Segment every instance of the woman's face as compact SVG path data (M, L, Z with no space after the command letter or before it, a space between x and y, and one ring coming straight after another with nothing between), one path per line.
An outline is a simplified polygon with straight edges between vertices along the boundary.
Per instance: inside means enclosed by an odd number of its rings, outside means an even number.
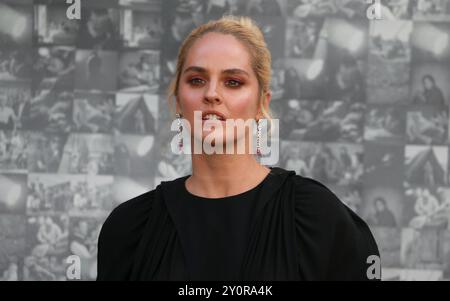
M424 78L423 82L425 89L429 90L430 89L433 87L433 83L431 79L427 77L425 78Z
M378 212L382 212L385 208L384 203L382 201L378 200L377 200L375 204L376 206L376 208Z
M177 101L177 109L189 123L191 127L191 136L193 136L194 116L194 111L201 111L214 110L219 112L227 119L243 119L244 121L258 119L263 116L259 112L259 105L258 101L259 87L257 78L252 68L249 54L246 47L233 36L216 33L208 33L196 41L189 50L185 63L181 72ZM217 140L226 143L224 132L215 132ZM211 134L211 131L203 131L201 139ZM243 134L238 133L234 140L242 138ZM225 121L220 123L225 129ZM267 95L267 104L271 97ZM200 138L195 135L196 140ZM229 130L229 134L234 133Z

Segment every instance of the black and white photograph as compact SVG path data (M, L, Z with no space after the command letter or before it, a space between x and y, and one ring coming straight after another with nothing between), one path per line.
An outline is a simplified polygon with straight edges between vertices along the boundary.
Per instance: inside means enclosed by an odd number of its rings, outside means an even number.
M441 237L442 239L443 251L443 255L444 259L443 278L445 280L449 280L450 278L450 266L449 262L450 256L450 231L446 230Z
M236 0L232 1L223 1L228 3L230 7L235 3L239 4L244 3L243 11L245 14L253 17L258 16L265 16L284 17L285 13L286 5L286 0L252 0L248 1L244 0ZM236 11L235 14L239 14Z
M365 116L364 135L364 140L384 144L395 144L400 145L405 142L406 118L405 112L406 108L405 106L397 106L393 105L389 106L385 105L368 105Z
M280 135L284 138L294 140L352 142L357 143L362 142L364 125L365 105L357 103L352 104L341 101L328 102L317 100L319 101L298 100L292 99L290 100L281 100L277 102L278 114L283 117L280 121Z
M410 103L416 105L431 105L443 109L449 107L450 87L448 84L450 81L450 69L447 65L437 62L430 63L419 63L415 64L412 70L410 92Z
M14 49L18 50L24 47L30 47L32 43L33 23L33 8L31 0L26 1L20 0L17 1L13 0L3 0L0 4L0 49Z
M433 225L421 229L409 228L402 228L402 235L401 262L403 268L409 269L426 270L432 270L439 275L439 278L433 280L438 280L442 279L443 275L444 260L446 259L444 256L443 244L439 243L446 231L446 230L437 225Z
M341 100L352 103L357 102L366 102L366 82L362 79L366 76L367 66L369 31L369 26L368 22L361 20L351 22L343 19L331 19L326 23L327 29L326 39L328 41L326 53L327 89L327 98L333 100Z
M405 203L403 223L405 227L413 228L418 230L429 227L436 227L446 229L449 227L450 211L450 189L447 187L441 187L433 188L421 186L413 186L405 190Z
M190 172L191 167L191 163L186 156L176 156L170 151L164 151L166 152L161 151L160 156L160 160L158 161L157 166L155 173L154 184L153 186L155 187L162 181L169 181L181 176L185 174Z
M75 85L75 89L82 90L114 91L117 87L117 68L118 56L116 51L104 51L96 49L91 50L78 50L76 56Z
M407 113L407 125L406 130L407 138L407 142L411 144L442 145L446 144L448 140L448 111L439 107L429 106L421 106L418 108L414 107L409 109Z
M114 175L114 154L113 150L114 146L113 136L104 134L89 134L73 133L68 138L63 150L63 153L59 167L58 172L62 174L110 175Z
M444 280L443 272L442 270L430 269L419 269L397 268L387 268L383 269L383 273L382 278L383 281L448 281L448 278Z
M279 87L275 98L296 99L315 99L324 98L325 91L319 88L325 84L326 78L324 64L325 59L307 59L286 58L282 59L275 59L274 64L275 73L274 71L275 84Z
M98 253L97 244L98 238L104 219L79 217L70 219L70 227L72 230L69 237L69 247L70 253L80 258L80 271L81 273L80 278L84 280L95 280L97 276L97 251Z
M16 281L23 280L23 271L22 273L23 259L25 257L27 240L26 237L26 229L27 221L25 215L9 214L4 214L0 213L0 281Z
M366 81L367 87L367 102L377 104L396 104L408 102L409 90L411 55L411 33L413 29L413 22L404 20L389 21L391 20L381 20L376 22L372 22L370 26L370 33L367 77Z
M70 183L66 182L54 183L55 177L53 174L35 173L30 173L28 177L28 193L26 206L28 215L50 214L51 215L62 214L68 211L69 205L68 201L71 196L70 193Z
M73 121L74 131L88 133L111 133L112 129L115 106L115 99L116 97L114 93L110 93L88 92L80 91L75 93L75 96L73 110Z
M313 156L317 148L318 148L316 144L311 142L307 142L301 143L297 141L287 140L282 141L281 148L281 152L283 153L283 157L281 159L282 165L286 168L290 170L294 170L298 174L302 176L308 177L312 177L312 171L313 167L310 162L311 162L310 158ZM314 161L317 162L322 162L320 161Z
M118 93L116 99L116 106L114 118L114 127L116 132L129 134L144 135L155 134L157 129L158 117L159 95L139 94Z
M24 214L26 210L26 204L28 191L27 184L27 173L7 173L3 172L0 176L0 188L2 192L0 196L0 213L9 214Z
M419 0L415 1L409 1L417 4L414 8L413 20L423 20L444 21L448 21L450 17L450 3L445 0Z
M325 162L327 161L330 163L325 164L329 169L328 171L330 175L327 182L339 185L358 185L362 184L362 177L364 172L363 161L363 156L364 152L363 145L359 144L341 143L328 143L322 153L319 153L317 157L312 157L309 162L313 169L316 164L316 161L325 158Z
M118 2L125 7L120 12L121 16L120 31L123 38L123 47L127 48L156 49L160 49L163 31L162 18L161 14L162 8L161 6L162 0L138 1L139 2L126 0Z
M316 142L314 143L299 143L295 141L282 141L281 150L285 154L282 160L284 168L295 171L298 174L320 180L328 184L339 185L351 185L360 184L362 180L363 171L363 157L362 159L363 150L361 145Z
M317 56L321 49L327 46L322 45L327 42L320 34L327 30L326 26L324 26L324 21L320 19L303 19L301 20L293 18L288 18L286 26L286 46L285 53L287 57L307 59L312 59Z
M271 98L272 104L277 103L278 103L278 100L282 99L284 95L284 91L285 87L284 86L285 74L286 74L284 60L279 59L274 61L273 60L271 73L272 77L270 88L272 92L272 94ZM294 85L294 90L296 89ZM299 85L296 87L300 87Z
M26 172L28 169L28 146L30 142L30 133L25 131L8 131L0 130L0 171L9 171L14 172L21 171Z
M383 19L392 20L407 20L411 19L413 13L415 8L414 5L417 1L413 0L386 0L384 1L379 1L380 5L381 15Z
M380 252L380 257L383 258L383 269L382 273L384 277L385 272L384 268L397 268L401 266L400 262L401 244L401 228L397 227L398 228L370 226L372 233L377 241Z
M335 17L349 19L357 19L366 18L367 3L357 0L336 1L330 0L287 0L287 11L293 16L297 18L314 18Z
M162 1L162 9L164 18L163 22L164 32L162 42L162 51L166 59L171 60L176 59L177 51L183 40L196 26L202 24L204 17L204 1L200 0L193 0L189 1L183 0L168 0L166 1Z
M34 7L35 21L34 33L37 44L44 45L59 45L74 46L77 40L80 26L79 20L67 18L66 11L67 13L67 6L64 2L60 2L52 5L47 4L48 1L41 1L37 0Z
M0 82L21 81L29 82L32 76L33 66L33 60L32 49L30 48L15 49L15 48L4 49L0 47Z
M103 218L113 209L112 192L113 176L71 174L43 174L30 174L30 189L33 196L29 198L27 206L28 213L46 214L65 213L72 217L88 217Z
M160 4L162 0L112 0L118 2L119 5L122 6L132 6L141 7L139 6L148 7L146 6L150 4L155 5L160 5Z
M28 152L27 156L28 160L28 172L45 173L57 173L59 169L65 143L67 139L67 135L56 134L52 133L30 132L29 141L27 148Z
M447 179L448 163L448 148L443 146L421 145L407 145L405 148L405 164L404 168L405 176L405 186L409 187L413 185L421 185L432 188L434 187L446 185L448 183Z
M169 181L177 178L183 175L191 173L192 166L189 155L183 154L177 154L171 147L178 144L180 139L176 131L158 131L155 137L154 156L155 163L154 171L155 169L153 186L155 187L162 181ZM166 120L164 124L165 127L170 128L172 120Z
M404 145L384 144L369 142L364 143L364 183L371 183L368 185L391 185L398 186L402 185L404 173Z
M253 18L257 23L263 34L266 42L268 46L271 53L272 59L284 58L285 48L286 22L284 18L278 17L260 15Z
M450 23L446 22L415 22L414 29L412 34L413 58L415 61L428 62L440 62L450 64ZM450 13L449 15L449 21L450 19Z
M0 130L12 130L29 128L30 125L31 89L29 84L14 82L9 82L0 84Z
M155 155L154 152L155 140L155 136L129 135L121 135L119 134L115 136L114 159L116 173L114 175L133 178L133 179L145 176L153 176L157 163L154 159Z
M114 5L112 1L103 5L95 1L90 1L81 7L81 13L83 16L80 23L78 38L76 43L78 48L85 49L109 50L118 48L121 44L120 35L120 15L116 5Z
M240 14L246 11L248 6L253 2L257 2L259 1L237 0L214 0L210 1L207 1L204 6L204 14L207 21L212 20L219 18L224 15L233 15ZM273 1L264 1L266 2L270 2L269 4L278 0Z
M169 83L175 72L178 50L185 37L197 26L203 23L204 19L204 1L198 0L193 0L189 1L183 0L162 0L163 22L163 35L161 43L161 91L165 91L169 84Z
M27 253L24 259L23 275L24 281L62 281L66 280L66 275L67 265L66 259L69 255L69 250L68 246L69 238L69 219L67 215L62 214L58 215L40 214L27 217Z
M370 227L401 228L402 224L402 219L404 199L402 186L389 185L378 185L375 183L372 185L368 185L364 187L363 198L363 205L362 214L361 214Z
M130 52L125 52L121 53L118 69L118 83L120 92L133 93L157 93L159 89L160 69L160 57L158 51L148 50L140 50L142 51Z
M154 182L153 186L155 187L162 181L169 181L177 178L185 174L190 173L191 167L191 163L187 156L177 156L170 151L170 146L168 152L165 148L161 148L161 153L158 154L160 159L157 162L157 166L155 171Z
M25 106L22 115L25 115L21 118L26 121L22 127L23 129L49 132L54 133L67 133L71 131L72 127L73 94L73 90L61 89L54 88L50 90L37 90L29 105L29 109Z
M99 175L71 175L67 177L71 184L71 191L70 189L71 196L68 203L69 207L68 212L71 217L106 218L111 210L114 208L113 203L112 190L114 178L113 176Z
M74 47L60 46L55 46L53 47L41 47L37 49L37 51L33 68L33 86L39 89L45 89L49 90L54 89L73 89L74 85L75 65L75 57L76 51Z

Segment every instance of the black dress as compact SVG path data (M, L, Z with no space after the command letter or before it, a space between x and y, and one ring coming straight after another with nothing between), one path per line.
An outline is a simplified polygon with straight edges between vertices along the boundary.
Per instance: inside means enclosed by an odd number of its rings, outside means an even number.
M153 190L125 202L114 209L102 227L98 244L98 280L367 280L368 256L379 254L376 243L366 223L336 197L332 192L319 182L296 174L292 171L274 167L264 180L252 189L234 196L215 199L204 198L193 195L186 190L184 183L188 176L171 181L164 181Z

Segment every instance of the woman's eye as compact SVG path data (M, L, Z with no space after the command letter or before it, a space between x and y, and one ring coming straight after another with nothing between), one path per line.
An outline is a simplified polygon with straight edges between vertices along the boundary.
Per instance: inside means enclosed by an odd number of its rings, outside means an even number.
M239 81L235 80L229 80L226 82L226 86L227 85L231 87L238 87L242 85L243 84Z
M201 79L197 78L192 78L194 79L190 79L189 82L191 84L197 86L202 84L205 82Z

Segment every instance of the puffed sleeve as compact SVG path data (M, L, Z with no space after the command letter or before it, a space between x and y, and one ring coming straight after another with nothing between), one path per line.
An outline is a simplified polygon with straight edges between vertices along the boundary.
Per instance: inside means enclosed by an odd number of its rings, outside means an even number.
M97 269L97 281L111 281L126 280L130 274L133 262L133 257L141 237L151 209L154 198L154 189L127 201L121 204L112 211L105 221L100 232L98 242Z
M310 178L300 176L296 176L295 197L295 224L298 266L301 278L307 280L354 280L358 281L369 280L367 273L370 265L367 261L370 256L374 255L379 257L378 247L368 226L359 216L338 199L336 195L320 182Z

